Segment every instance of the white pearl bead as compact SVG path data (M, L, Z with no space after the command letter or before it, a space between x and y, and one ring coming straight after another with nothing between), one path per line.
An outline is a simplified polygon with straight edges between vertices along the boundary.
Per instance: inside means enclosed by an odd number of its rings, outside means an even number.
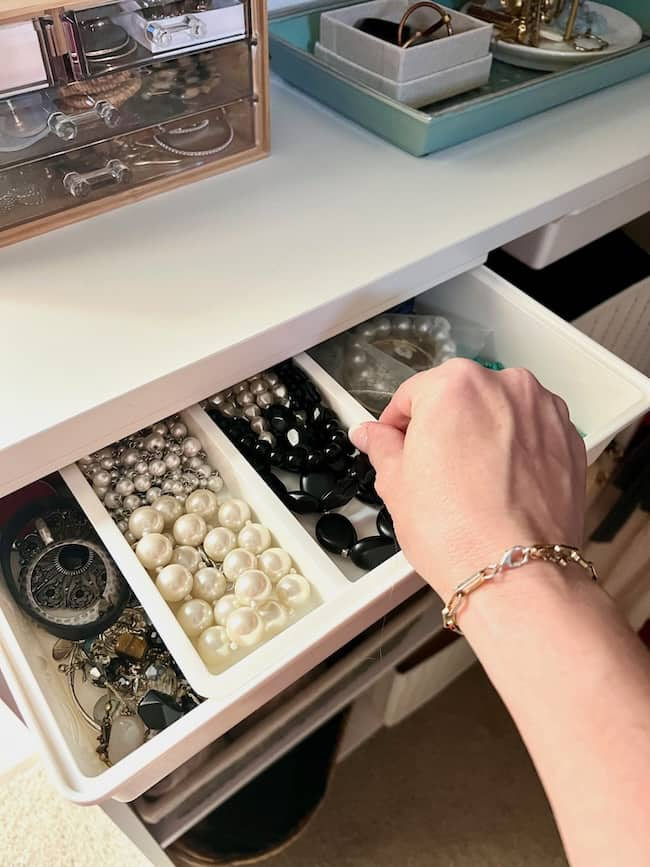
M215 667L221 665L231 652L227 633L223 626L212 626L202 632L197 641L197 648L201 657L206 664L211 667Z
M213 609L215 622L223 626L232 612L238 608L238 603L234 594L226 594L214 603Z
M186 634L193 639L199 636L202 632L213 624L213 610L209 603L201 599L191 599L181 605L176 614L179 623Z
M193 578L192 574L188 568L178 563L170 563L159 572L155 582L158 589L164 599L170 602L178 602L182 600L192 591L193 583Z
M308 581L303 576L296 573L292 573L281 578L276 587L278 597L289 606L300 607L306 603L309 599L311 594L311 587Z
M209 490L204 489L200 489L189 494L185 502L185 509L187 513L194 513L198 514L208 522L213 521L218 510L218 504L216 494Z
M132 481L127 478L122 478L116 483L115 488L115 492L121 496L128 496L132 494L134 490L134 486Z
M197 514L183 514L175 522L173 528L173 534L176 541L179 545L199 546L203 541L207 532L207 525L205 519Z
M173 423L170 429L170 433L173 438L177 440L182 440L187 434L187 426L182 422L178 421Z
M245 604L266 601L272 594L273 586L269 578L262 571L253 569L242 573L237 579L235 584L234 591L238 600Z
M223 561L222 568L227 580L234 581L244 572L251 569L255 569L257 565L257 557L249 551L241 548L235 548L227 554Z
M219 523L223 526L235 531L240 531L246 522L250 520L251 514L250 509L247 503L240 499L234 498L228 500L221 505L219 509L218 516Z
M269 600L257 608L257 612L265 625L267 632L272 633L278 632L285 627L288 621L288 613L285 607L274 600Z
M142 564L146 569L151 570L167 565L171 559L173 550L173 546L170 540L165 536L159 533L148 533L139 540L136 546L135 551L136 555Z
M262 638L264 634L264 625L261 619L252 608L244 607L233 611L229 616L226 622L226 630L229 638L236 646L252 646L258 643Z
M200 553L196 548L189 546L179 546L174 549L170 563L179 563L187 568L191 573L195 573L203 564Z
M215 562L222 562L228 553L234 549L236 545L236 536L232 531L224 527L216 527L208 532L202 545L207 556Z
M162 514L150 506L144 506L136 509L131 515L128 522L128 528L135 538L139 539L148 533L161 533L164 528L164 520Z
M226 581L224 576L219 570L214 567L203 567L196 572L194 576L192 595L196 598L204 599L209 602L214 602L224 594L226 589Z
M145 735L145 725L138 715L129 716L119 715L112 720L108 746L108 756L110 763L114 764L132 752L138 747L144 743Z
M156 500L152 507L162 515L167 529L171 528L176 520L183 514L183 506L174 496L168 495L163 495Z
M250 551L255 554L260 554L271 545L271 533L267 528L258 523L249 523L240 530L238 537L238 546Z
M290 556L283 548L268 548L259 557L259 566L274 583L289 573L292 566L292 561Z
M133 511L141 505L141 501L140 497L136 494L131 494L125 497L123 501L123 508L128 511Z

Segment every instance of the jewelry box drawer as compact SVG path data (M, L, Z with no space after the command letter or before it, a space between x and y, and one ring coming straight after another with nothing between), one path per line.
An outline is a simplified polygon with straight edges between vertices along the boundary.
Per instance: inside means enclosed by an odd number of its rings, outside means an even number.
M195 53L187 57L156 62L126 71L109 73L81 82L20 95L0 101L0 173L80 149L84 146L142 130L144 138L148 130L169 121L179 121L204 111L252 96L254 92L252 48L245 42L237 42Z
M250 18L246 5L240 0L173 0L172 4L160 0L124 1L76 10L57 11L38 20L53 68L59 70L59 76L79 80L148 63L154 58L174 57L201 49L247 38L250 31Z
M112 197L116 205L138 200L141 188L181 173L187 174L219 161L226 167L240 154L255 147L257 104L253 96L233 96L232 101L221 103L217 107L194 112L166 121L151 121L148 127L123 135L112 135L95 144L61 152L55 156L20 165L0 173L0 230L9 229ZM89 215L87 207L81 214Z

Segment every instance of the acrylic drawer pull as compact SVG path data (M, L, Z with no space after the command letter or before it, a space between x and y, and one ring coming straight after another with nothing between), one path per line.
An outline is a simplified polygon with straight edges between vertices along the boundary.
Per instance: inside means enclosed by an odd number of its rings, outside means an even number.
M184 18L182 23L172 25L164 26L156 22L150 22L147 26L145 31L147 39L153 44L157 46L167 46L171 45L175 35L180 34L185 34L194 39L199 39L205 37L206 33L206 27L205 23L195 16L187 15Z
M119 184L128 181L130 174L129 168L120 160L112 159L107 162L105 167L85 173L69 172L63 177L63 185L66 191L75 198L87 197L93 188L107 184Z
M75 140L80 125L97 120L102 120L108 128L114 128L118 126L120 121L120 114L117 108L110 102L106 100L98 100L90 109L74 114L67 114L63 112L55 112L48 117L48 127L56 136L66 141Z

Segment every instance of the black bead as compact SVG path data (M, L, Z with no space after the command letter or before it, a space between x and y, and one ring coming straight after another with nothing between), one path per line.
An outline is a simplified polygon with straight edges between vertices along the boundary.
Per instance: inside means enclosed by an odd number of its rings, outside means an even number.
M304 447L298 446L287 453L285 460L283 464L289 471L298 472L304 467L306 459L307 452Z
M315 527L317 540L321 546L332 553L341 554L354 546L357 540L356 532L351 522L345 516L335 513L328 513L320 517Z
M273 466L279 467L283 465L285 456L283 451L276 449L271 449L271 450L268 456L269 463Z
M268 461L270 453L272 451L270 443L263 440L259 440L254 444L253 451L256 457L265 459Z
M279 435L283 435L294 421L292 410L281 405L273 405L266 411L265 416L274 434Z
M305 463L308 469L314 469L319 467L323 464L324 460L323 452L317 449L308 449Z
M327 464L338 460L343 457L344 453L342 446L335 442L330 442L325 447L323 451Z
M333 412L327 407L321 404L314 406L309 414L310 420L315 423L324 425L329 421L333 420L337 421L337 420Z
M263 479L278 497L283 500L287 494L287 489L283 482L275 475L271 472L262 475Z
M354 495L354 488L349 494L346 491L332 490L328 492L321 498L320 507L322 511L330 511L337 508L340 508L348 503Z
M327 462L328 469L337 477L347 475L348 463L345 454L336 460Z
M363 503L375 506L382 506L383 502L376 492L373 485L364 484L357 487L356 497Z
M328 434L332 434L337 432L341 430L340 424L337 418L331 418L327 420L323 426L323 428Z
M302 474L300 484L303 491L313 496L318 500L335 488L335 479L333 475L325 470L320 472L306 472Z
M149 690L138 703L138 714L147 727L155 731L160 731L179 719L184 715L183 709L176 704L170 696L156 690Z
M297 514L304 514L317 513L319 510L319 501L311 495L302 491L291 491L286 494L283 499L288 508L293 512Z
M349 555L353 562L360 568L367 570L374 569L398 551L394 541L384 536L371 536L358 541L355 545L350 548Z
M329 441L332 443L336 443L342 446L346 445L349 441L348 436L343 430L339 429L331 432L329 436Z
M297 426L294 424L286 430L285 437L289 446L293 448L300 445L303 445L305 437L303 431Z
M392 519L385 505L379 512L377 516L376 523L378 532L384 536L395 540L395 532Z

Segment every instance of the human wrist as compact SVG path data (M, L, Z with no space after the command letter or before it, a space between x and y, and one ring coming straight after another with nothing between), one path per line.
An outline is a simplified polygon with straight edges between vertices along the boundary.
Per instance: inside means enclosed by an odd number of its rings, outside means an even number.
M587 571L573 562L564 567L554 563L539 561L531 561L521 568L501 573L464 599L457 618L459 627L470 639L477 633L494 636L506 633L514 634L521 629L529 629L533 623L546 622L559 613L575 612L583 601L591 596L596 588Z

